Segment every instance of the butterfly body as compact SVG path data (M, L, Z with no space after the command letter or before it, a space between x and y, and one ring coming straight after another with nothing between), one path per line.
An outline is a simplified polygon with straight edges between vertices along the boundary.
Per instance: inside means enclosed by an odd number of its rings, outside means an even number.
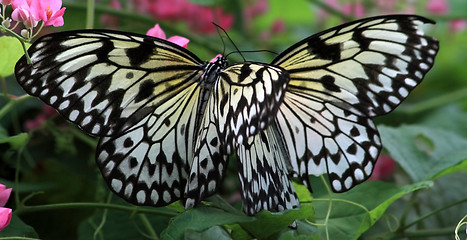
M344 192L369 178L382 145L372 118L392 111L422 79L434 63L434 58L438 49L438 40L427 36L418 28L418 24L433 22L422 17L409 15L390 15L363 19L341 25L309 37L295 44L277 56L270 64L253 62L228 64L224 56L206 64L188 50L163 40L137 34L104 30L81 30L47 35L36 41L29 50L33 66L28 65L24 57L17 63L15 71L19 83L29 94L37 96L87 133L100 138L96 153L96 161L110 189L127 201L140 205L163 206L180 199L188 209L217 191L224 177L229 155L236 154L245 213L253 215L264 209L277 211L298 207L299 202L289 177L297 177L310 188L307 176L327 173L334 192Z

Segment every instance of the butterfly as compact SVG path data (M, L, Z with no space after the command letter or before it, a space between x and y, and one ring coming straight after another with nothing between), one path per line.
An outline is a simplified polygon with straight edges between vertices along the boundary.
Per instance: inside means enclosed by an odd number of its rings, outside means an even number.
M236 154L238 161L238 175L241 185L244 213L254 215L262 210L280 211L298 207L299 201L290 178L297 178L311 190L308 176L327 174L334 192L344 192L365 181L371 174L382 146L378 132L372 118L389 113L400 104L421 81L433 65L438 49L438 41L424 34L419 25L434 22L423 17L412 15L387 15L367 18L343 24L308 37L280 53L270 64L255 62L228 63L225 57L220 56L209 62L202 61L191 52L168 41L139 34L107 30L83 30L55 33L40 38L28 49L33 65L28 65L24 56L19 60L15 69L17 80L27 93L36 96L56 109L66 118L90 135L100 137L96 152L96 161L109 188L120 197L136 205L164 206L181 199L187 209L192 207L218 190L226 173L229 155Z

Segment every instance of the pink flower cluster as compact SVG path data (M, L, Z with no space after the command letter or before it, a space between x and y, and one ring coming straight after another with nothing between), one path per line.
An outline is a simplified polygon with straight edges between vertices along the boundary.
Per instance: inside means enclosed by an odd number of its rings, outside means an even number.
M32 28L37 26L38 22L43 21L45 26L52 25L56 27L64 25L63 15L66 8L62 8L62 1L54 0L2 0L1 4L5 6L11 4L13 11L11 16L13 20L21 22L28 28Z
M169 41L178 45L182 47L187 48L188 42L189 44L189 39L179 36L175 36L169 37L167 40L165 32L160 28L159 24L156 24L155 26L147 31L146 35L151 36Z
M11 188L7 189L5 185L1 184L0 185L0 231L4 229L7 225L8 226L11 220L12 213L12 209L8 208L4 208L10 196L12 190Z
M41 127L43 123L47 121L48 118L57 114L57 111L53 108L48 105L44 104L43 105L43 112L35 117L34 119L29 120L25 121L24 126L25 130L29 131L37 129Z
M181 21L186 23L190 29L196 32L203 33L211 33L216 32L216 28L211 22L215 22L225 29L229 29L233 26L234 20L234 16L225 12L221 7L212 8L207 6L198 5L185 0L133 0L134 5L138 11L148 13L158 20L167 20L177 22Z

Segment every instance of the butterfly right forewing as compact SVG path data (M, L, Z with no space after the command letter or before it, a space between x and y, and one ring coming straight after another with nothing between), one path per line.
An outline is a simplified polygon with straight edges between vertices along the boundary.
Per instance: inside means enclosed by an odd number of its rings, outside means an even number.
M382 145L375 125L372 118L389 112L399 105L420 82L433 65L438 48L438 40L425 35L418 25L433 22L422 17L410 15L392 15L367 18L344 24L317 34L303 40L283 52L272 63L280 66L290 73L291 80L276 120L282 136L287 143L291 164L296 175L301 177L308 186L308 174L318 175L328 173L332 189L337 192L343 192L366 180L370 176Z

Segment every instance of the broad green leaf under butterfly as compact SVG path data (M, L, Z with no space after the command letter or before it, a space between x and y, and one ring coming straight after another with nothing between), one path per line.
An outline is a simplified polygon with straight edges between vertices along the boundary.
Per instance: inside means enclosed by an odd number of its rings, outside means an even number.
M299 202L289 177L298 176L309 188L308 175L328 173L333 191L340 192L348 190L369 177L381 147L378 132L371 118L387 113L394 109L422 79L433 64L438 47L437 40L427 36L418 28L419 24L433 22L422 17L406 15L393 15L363 19L333 28L305 39L281 53L271 64L248 62L229 65L223 56L211 62L203 62L187 50L169 42L143 35L105 30L83 30L51 34L37 40L29 50L33 65L29 67L24 57L17 63L15 71L18 81L28 93L40 98L89 134L101 137L96 153L97 163L109 187L122 198L137 205L164 206L182 198L187 208L195 205L206 197L216 192L224 176L229 155L236 153L239 160L239 172L245 213L253 215L264 209L278 211L297 207Z

